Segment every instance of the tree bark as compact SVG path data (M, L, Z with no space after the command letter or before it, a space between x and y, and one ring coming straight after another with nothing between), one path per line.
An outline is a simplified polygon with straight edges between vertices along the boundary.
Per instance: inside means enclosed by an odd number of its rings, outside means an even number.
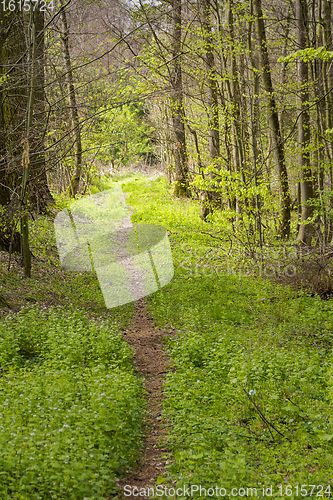
M326 98L327 106L327 124L328 128L333 128L333 91L331 90L333 87L333 68L332 61L330 60L323 63L323 78L326 85L326 90L328 93ZM333 49L332 28L332 4L331 0L322 0L322 5L324 28L323 35L324 33L324 40L325 48L330 51ZM331 161L333 158L333 141L330 141L329 147L330 151Z
M326 95L325 103L326 105L326 114L325 121L328 129L333 129L333 90L329 90L333 88L333 68L332 61L323 61L323 74L324 91ZM332 28L332 0L321 0L321 10L323 26L323 36L325 48L330 51L333 49ZM333 211L333 194L332 196L333 188L333 141L326 139L326 150L330 166L329 177L330 186L329 187L331 194L329 204L329 210ZM333 222L331 219L329 226L329 230L327 235L327 239L332 246L333 242Z
M31 166L30 165L30 133L32 125L35 94L36 76L37 42L37 35L36 24L37 26L38 9L31 11L28 38L29 47L28 50L28 57L29 71L28 76L29 94L27 111L26 124L22 161L23 172L21 198L21 207L22 211L21 222L21 243L24 268L24 274L27 278L31 276L31 253L29 245L28 205L27 207L28 197L28 189Z
M63 52L65 63L67 84L68 90L70 107L71 111L72 124L75 140L75 167L74 172L69 189L70 194L75 197L78 192L82 169L82 148L80 126L79 122L78 109L76 101L76 95L73 80L73 76L70 53L69 50L69 32L66 14L64 6L61 6L61 14L62 30L61 37L63 48Z
M313 226L306 223L313 212L313 208L309 203L313 197L312 174L310 164L310 153L309 149L310 143L310 116L308 106L309 99L308 80L308 64L300 59L298 61L298 72L299 94L298 100L299 104L298 139L300 149L299 164L301 176L300 186L301 200L301 221L298 232L297 241L310 247L313 232ZM306 0L296 0L297 45L299 50L306 48L307 44L306 32L308 21Z
M8 164L7 159L6 136L6 130L4 117L3 102L3 86L4 85L0 84L0 205L7 205L10 201L10 190L8 184ZM6 33L4 23L4 12L1 8L0 13L0 79L2 76L3 72L2 70L4 62L3 57L3 47L6 37Z
M186 145L185 126L185 114L183 102L183 94L182 73L181 56L182 46L181 48L182 26L182 7L181 0L173 0L172 7L172 25L173 29L172 38L172 47L173 65L171 74L172 76L171 107L172 121L175 140L175 181L174 194L178 197L187 196L189 191L188 178L188 161Z
M6 178L6 184L10 190L12 202L18 206L19 198L19 192L22 181L22 167L21 162L23 151L22 142L25 132L26 115L28 98L27 78L25 62L27 46L26 42L25 23L24 17L22 12L5 12L3 27L5 31L3 43L3 61L5 65L7 77L6 81L2 84L3 94L3 116L6 133L6 151L8 164L8 168Z
M209 150L210 158L213 160L220 156L219 120L218 103L218 93L216 77L216 73L214 51L214 42L210 17L211 17L211 9L210 0L202 0L202 24L204 40L205 61L207 76L207 100L209 117Z
M220 156L220 139L219 124L218 95L214 51L214 42L212 30L212 24L210 19L211 15L211 7L210 0L201 0L201 20L204 43L206 75L207 98L208 116L209 150L209 156L213 164L216 159ZM217 197L217 193L213 191L204 191L202 197L201 218L206 221L208 216L212 211L212 204ZM209 176L214 179L214 173Z
M288 238L290 234L290 220L291 202L290 198L288 177L285 160L284 146L282 140L280 126L271 75L270 63L268 53L265 28L262 11L261 0L253 0L253 6L256 23L256 27L258 39L263 82L265 90L267 94L268 101L269 123L271 131L277 168L278 177L280 186L280 210L281 214L280 233L281 237Z
M253 156L254 178L256 187L262 183L262 169L259 162L259 155L257 138L259 134L259 126L260 122L259 107L260 78L258 70L258 59L253 50L252 43L252 36L253 24L250 20L248 28L248 49L249 49L253 83L252 90L253 88L253 93L251 97L250 111L251 123L250 127L251 133L251 139ZM262 253L263 241L261 215L262 200L260 195L256 194L255 199L256 213L256 223L259 239L259 244ZM251 15L253 12L253 6L251 1ZM261 260L263 257L261 253Z
M45 155L44 151L45 147L44 136L45 138L45 128L47 125L45 118L45 78L44 74L45 66L44 20L44 12L36 8L35 11L36 49L35 72L34 107L33 119L31 126L30 152L31 170L31 176L29 184L29 200L32 206L36 209L37 213L41 211L43 213L47 212L48 206L53 199L48 186L48 182L46 172Z
M222 67L222 74L227 75L224 82L227 97L226 103L230 104L225 106L225 111L228 117L228 122L230 116L230 127L225 121L225 128L230 134L230 139L227 138L226 143L227 153L231 161L227 163L229 172L240 172L242 177L242 183L245 179L244 149L242 140L243 132L243 127L241 117L241 95L239 78L239 74L235 52L234 40L235 36L234 31L234 13L233 0L229 0L225 6L225 24L221 24L220 5L217 0L215 3L215 8L218 18L218 29L220 45L220 52ZM239 198L232 189L230 194L228 191L228 199L229 207L239 213L241 212L241 203ZM228 42L230 45L230 58L226 57L224 46L226 44L225 35L225 30L228 35Z

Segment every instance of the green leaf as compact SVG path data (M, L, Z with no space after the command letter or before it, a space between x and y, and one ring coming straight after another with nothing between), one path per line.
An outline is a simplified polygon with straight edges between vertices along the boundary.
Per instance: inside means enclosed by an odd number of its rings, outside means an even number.
M321 434L320 436L319 434L319 439L326 441L330 441L333 437L333 434Z

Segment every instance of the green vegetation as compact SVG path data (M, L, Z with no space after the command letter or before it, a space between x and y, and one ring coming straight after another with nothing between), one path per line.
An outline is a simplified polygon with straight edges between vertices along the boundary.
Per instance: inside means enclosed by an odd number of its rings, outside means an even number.
M87 160L93 164L96 160L102 164L107 165L111 162L112 167L133 164L144 158L152 152L153 135L154 131L153 127L148 126L144 123L143 119L147 111L142 103L134 103L130 105L124 105L111 109L107 106L101 107L98 116L93 120L91 133L84 140L84 148L87 153Z
M241 245L228 255L229 243L209 235L224 228L220 219L212 217L209 226L200 219L198 202L174 198L163 175L154 180L132 175L111 181L104 177L97 189L106 189L119 182L133 211L132 222L159 224L167 229L174 257L175 275L170 284L146 299L150 312L159 326L175 332L167 343L173 367L166 379L164 413L171 453L167 475L157 481L167 485L230 488L257 488L258 497L262 496L262 488L271 486L279 498L280 487L288 498L298 498L297 485L323 485L321 498L329 498L329 486L333 492L332 466L333 454L333 308L331 300L323 301L319 296L268 281L258 275L258 266L241 260ZM133 317L132 304L106 311L96 277L93 273L72 273L59 269L51 218L40 217L31 224L33 260L33 278L22 281L16 266L0 280L6 288L5 299L14 309L0 322L0 356L1 378L0 401L0 499L100 499L116 493L115 477L124 473L138 454L143 410L143 389L133 371L131 350L118 335ZM69 201L58 198L56 203L63 208ZM312 498L306 492L302 498Z
M169 425L169 443L173 452L167 483L176 479L178 487L186 485L218 486L226 488L255 487L259 489L264 485L274 485L276 493L279 485L319 484L332 486L333 434L333 370L332 366L333 326L333 307L331 301L323 301L317 296L312 297L304 292L296 292L254 276L250 277L235 273L227 275L218 256L226 253L223 244L200 233L201 224L196 203L171 199L164 179L160 178L153 182L127 183L124 187L130 194L127 202L136 210L135 221L159 223L168 229L171 235L176 276L167 287L149 298L149 308L160 326L176 328L177 334L168 342L175 370L168 375L166 387L165 416ZM296 489L292 489L289 498L297 498Z
M42 309L37 305L7 316L0 325L0 356L1 378L0 401L0 495L2 500L13 499L105 499L116 490L114 478L134 461L140 443L143 406L141 385L133 371L131 349L121 338L118 326L112 320L96 322L87 318L83 311L70 312L55 308Z
M168 427L169 458L167 473L156 464L157 484L226 488L257 488L261 497L333 497L333 30L333 0L251 1L75 1L60 2L1 0L0 28L0 500L72 500L107 499L120 494L116 487L140 455L141 426L148 429L158 407L158 419ZM159 339L166 336L172 367L165 377L164 417L160 417L160 401L150 399L146 416L141 376L150 344L154 362L148 376L148 394L158 368L157 394L167 361L160 358ZM174 277L168 285L145 299L154 321L164 330L154 340L142 302L111 308L171 279L167 229L174 262ZM129 217L144 227L132 231ZM131 326L127 339L136 356L121 338ZM322 485L309 493L302 485ZM114 186L118 195L102 193ZM150 236L155 224L164 228ZM275 493L263 493L271 485ZM156 443L159 430L151 434ZM147 335L147 344L137 337Z

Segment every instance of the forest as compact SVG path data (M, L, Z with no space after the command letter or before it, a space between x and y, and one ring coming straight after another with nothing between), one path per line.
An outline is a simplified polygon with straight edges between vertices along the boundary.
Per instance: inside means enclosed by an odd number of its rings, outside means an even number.
M333 494L333 77L332 0L0 0L0 500L123 500L127 498L203 499L236 498L331 498Z

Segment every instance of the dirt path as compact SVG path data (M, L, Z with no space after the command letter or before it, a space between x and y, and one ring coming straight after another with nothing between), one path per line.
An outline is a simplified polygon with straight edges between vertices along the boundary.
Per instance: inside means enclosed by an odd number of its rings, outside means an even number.
M164 447L163 442L165 431L161 422L162 401L163 397L162 385L168 364L168 360L162 339L168 336L167 332L156 329L145 307L144 302L141 298L135 305L135 316L131 327L123 334L123 338L135 350L134 364L138 373L143 375L145 379L145 386L148 393L148 409L145 421L145 428L146 440L141 456L133 469L129 471L127 477L119 479L118 485L123 493L116 498L120 500L127 498L137 498L137 495L124 495L124 486L129 485L132 489L136 486L140 491L140 488L156 487L156 479L165 472L165 462L161 456L167 451ZM148 499L148 496L139 496L143 499Z

